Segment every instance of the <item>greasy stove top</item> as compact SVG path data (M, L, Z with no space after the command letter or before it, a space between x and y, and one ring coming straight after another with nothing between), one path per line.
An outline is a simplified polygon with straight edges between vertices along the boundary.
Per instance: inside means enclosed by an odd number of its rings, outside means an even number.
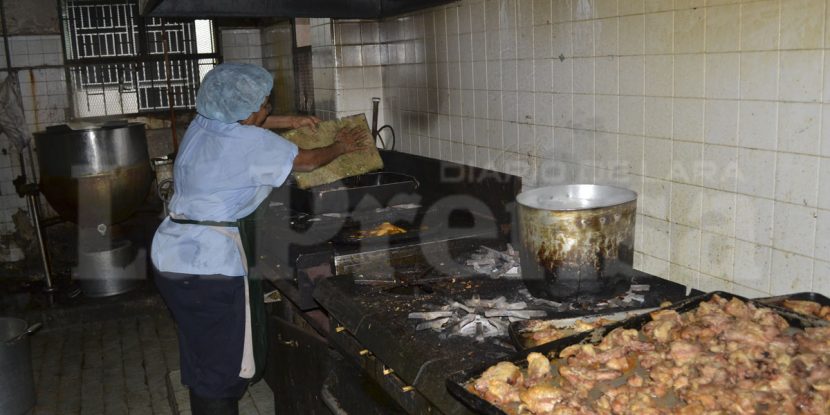
M521 292L525 287L522 281L514 279L458 278L430 281L428 285L432 293L424 291L419 296L390 292L388 286L375 286L356 283L351 276L329 278L318 283L314 296L318 303L364 347L370 351L404 381L413 386L439 411L446 414L470 413L463 405L449 395L445 388L445 379L452 373L486 364L516 352L507 337L495 337L479 342L469 337L450 336L430 330L416 331L417 321L408 318L409 312L426 310L435 305L452 301L464 301L476 296L489 299L504 296L509 302L526 300ZM640 307L656 306L664 300L675 301L686 296L686 287L631 269L631 284L647 284L651 287ZM595 313L591 308L562 311L552 305L548 309L550 318L578 316ZM544 308L534 304L534 309Z

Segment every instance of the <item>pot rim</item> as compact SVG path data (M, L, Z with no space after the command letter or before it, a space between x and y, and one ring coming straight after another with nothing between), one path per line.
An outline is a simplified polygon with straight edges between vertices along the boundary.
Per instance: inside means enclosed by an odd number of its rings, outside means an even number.
M574 211L613 207L637 201L637 193L629 189L617 186L589 184L568 184L542 187L520 193L516 198L517 203L527 208L550 211Z

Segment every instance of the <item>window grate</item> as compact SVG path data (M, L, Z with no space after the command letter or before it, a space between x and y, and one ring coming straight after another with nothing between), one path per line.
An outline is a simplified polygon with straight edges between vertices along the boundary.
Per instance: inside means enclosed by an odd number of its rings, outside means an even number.
M64 46L66 51L69 83L76 117L84 117L155 112L169 109L171 99L173 108L184 110L195 108L195 96L202 78L221 59L216 50L215 32L212 22L205 20L178 20L139 17L137 0L61 0ZM165 42L167 49L167 62L165 58Z

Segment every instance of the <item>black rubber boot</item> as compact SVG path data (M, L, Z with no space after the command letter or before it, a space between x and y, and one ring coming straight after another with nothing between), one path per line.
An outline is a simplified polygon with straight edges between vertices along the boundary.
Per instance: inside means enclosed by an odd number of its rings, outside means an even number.
M238 399L217 399L205 398L195 394L191 390L189 394L192 415L239 415L238 403Z

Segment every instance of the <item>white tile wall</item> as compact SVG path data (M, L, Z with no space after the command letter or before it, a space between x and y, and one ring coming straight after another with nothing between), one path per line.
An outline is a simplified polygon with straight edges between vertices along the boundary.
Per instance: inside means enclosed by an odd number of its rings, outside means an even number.
M10 55L12 67L17 69L20 89L27 126L30 132L39 131L50 125L64 123L67 118L67 112L69 107L63 66L63 55L59 35L38 35L36 36L9 36ZM20 165L16 150L4 134L0 134L0 202L0 236L15 232L12 216L26 207L25 200L17 196L11 181L20 174ZM4 48L0 47L0 67L6 68ZM5 80L6 72L1 70L0 75ZM30 160L26 157L27 169Z
M381 64L390 55L404 62L413 62L423 58L423 49L418 49L414 43L387 45L381 43L381 34L378 21L311 19L312 33L312 55L314 72L315 104L317 115L324 119L340 118L364 112L368 123L372 122L372 97L383 97L383 70ZM407 94L396 100L402 108L413 109L426 106L427 96ZM461 95L452 96L452 106L447 92L440 103L445 112L453 111L453 115L461 116ZM401 22L401 31L410 30L417 18L412 18ZM380 104L381 112L378 118L378 126L384 126L383 109L390 104L385 99ZM420 76L413 67L400 69L412 78ZM412 128L418 129L421 121L416 119L407 120ZM457 84L461 82L457 68L452 82ZM452 146L443 146L444 154L451 156ZM451 121L446 118L444 131L448 135ZM458 117L451 122L457 125L464 124ZM450 82L450 76L445 69L445 84ZM461 56L459 50L454 49L455 57ZM441 152L441 146L435 146L435 151Z
M224 62L248 63L263 66L263 43L260 29L256 28L238 28L234 29L230 28L220 29L221 39L221 45Z
M377 73L374 63L367 65L365 45L380 48L384 116L397 130L400 150L522 173L526 187L579 180L622 183L640 192L636 267L704 289L728 289L751 296L807 289L830 294L830 126L830 86L830 72L828 0L696 1L588 0L463 0L458 3L381 21L379 37L358 41L356 23L319 21L314 50L333 55L332 72L336 102L332 114L346 108L359 110L364 91L376 92L378 84L366 85L366 70Z

